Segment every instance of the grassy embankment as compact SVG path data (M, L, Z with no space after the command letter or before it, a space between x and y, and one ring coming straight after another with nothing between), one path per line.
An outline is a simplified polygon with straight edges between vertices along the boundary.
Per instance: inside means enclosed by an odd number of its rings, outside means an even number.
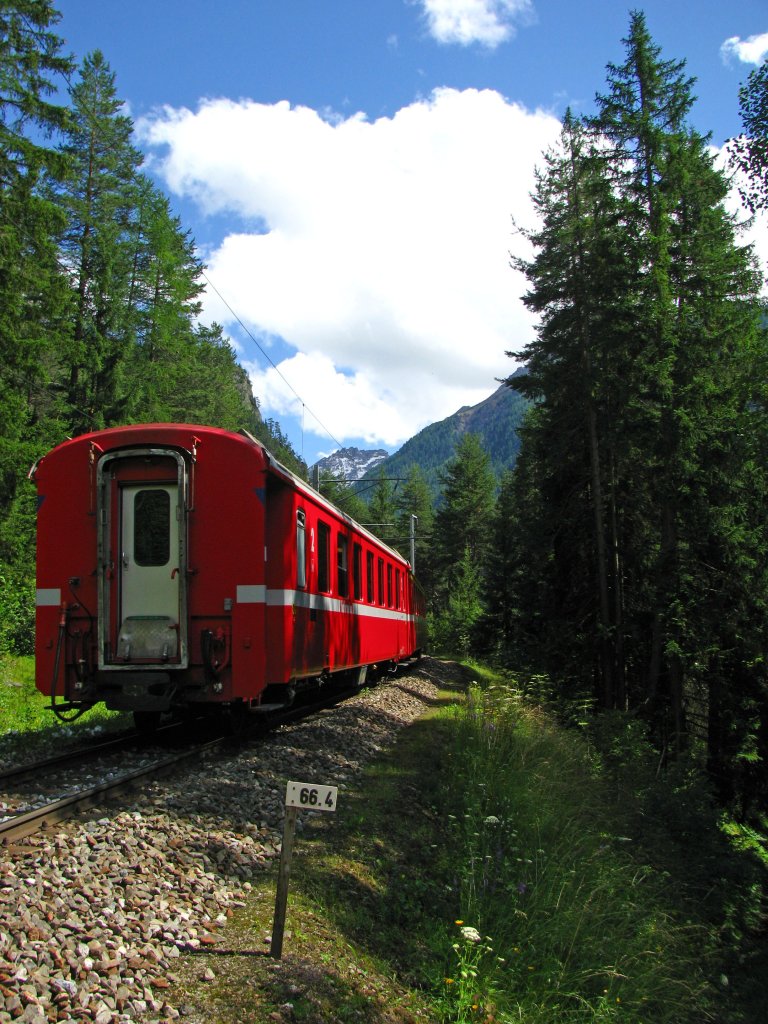
M109 712L102 707L94 707L71 724L61 724L47 707L51 701L37 691L34 684L34 658L2 656L0 660L0 764L30 761L43 754L56 752L64 745L78 743L78 738L129 727L132 723L131 717L125 713Z
M473 671L480 684L443 691L432 709L368 770L362 785L342 799L336 816L318 816L301 835L297 846L284 956L279 965L264 955L273 912L274 874L256 879L252 900L228 923L218 948L182 958L172 995L196 1017L212 1022L346 1022L471 1021L549 1024L614 1021L655 1024L715 1021L730 1024L768 1019L763 977L768 960L747 930L756 925L768 868L759 836L731 825L727 837L694 774L680 767L673 778L658 779L655 760L637 737L611 724L597 746L573 730L562 730L545 711L528 702L511 682Z
M213 1022L351 1022L470 1021L545 1024L618 1021L634 1024L753 1023L768 1018L761 973L767 962L745 933L767 879L758 841L740 851L724 834L695 774L681 767L672 778L658 779L656 759L637 737L612 725L603 729L604 754L577 731L563 729L507 682L474 672L483 684L442 694L437 704L370 768L360 788L343 798L334 820L319 819L298 841L284 959L279 965L265 957L274 901L274 878L254 880L260 890L226 928L220 949L186 959L176 997L202 1009L201 1018Z

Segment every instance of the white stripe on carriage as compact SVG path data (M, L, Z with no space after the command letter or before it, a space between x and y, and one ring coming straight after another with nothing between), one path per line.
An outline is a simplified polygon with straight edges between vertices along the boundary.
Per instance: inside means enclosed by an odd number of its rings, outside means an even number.
M269 589L266 596L266 602L269 607L298 607L313 610L356 615L361 617L402 621L414 620L416 616L401 610L342 600L325 595L312 594L304 591Z

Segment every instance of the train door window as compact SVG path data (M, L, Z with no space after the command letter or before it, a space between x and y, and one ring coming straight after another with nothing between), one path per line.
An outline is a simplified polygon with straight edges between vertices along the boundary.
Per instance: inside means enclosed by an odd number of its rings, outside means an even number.
M356 542L353 547L353 596L355 600L361 600L363 595L362 570L362 546Z
M170 561L170 494L164 489L154 488L146 490L141 490L136 493L134 505L134 557L136 564L143 567L164 566Z
M384 564L383 560L380 556L378 559L377 571L378 579L378 603L383 606L385 603L384 578Z
M297 510L296 527L297 584L298 588L305 588L307 583L306 566L306 546L305 513L303 509Z
M330 526L319 519L318 524L318 590L322 592L329 592L330 586L329 566L330 562Z
M374 603L374 554L370 551L366 553L366 581L367 599L368 603Z
M348 577L348 538L339 532L337 535L337 587L339 596L343 597L347 597L349 592Z
M395 570L395 605L398 609L402 607L401 594L401 571L398 569Z
M392 565L388 563L387 568L387 606L392 608L393 602L393 588L392 586L393 582Z

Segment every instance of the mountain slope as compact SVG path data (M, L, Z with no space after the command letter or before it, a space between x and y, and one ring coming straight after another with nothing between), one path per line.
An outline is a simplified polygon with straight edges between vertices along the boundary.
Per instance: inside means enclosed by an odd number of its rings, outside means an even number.
M376 466L388 458L388 453L385 449L369 450L361 450L355 447L340 449L330 455L319 460L312 468L312 475L318 468L321 473L334 475L348 481L355 481L374 470Z
M382 471L386 477L407 477L412 465L418 464L435 496L440 492L440 472L454 453L457 442L465 433L473 433L479 436L484 449L488 452L494 471L499 478L505 470L514 466L520 444L518 432L530 402L511 388L503 384L488 398L474 407L464 407L442 421L429 425L408 441L395 453L363 476L365 480L376 478Z

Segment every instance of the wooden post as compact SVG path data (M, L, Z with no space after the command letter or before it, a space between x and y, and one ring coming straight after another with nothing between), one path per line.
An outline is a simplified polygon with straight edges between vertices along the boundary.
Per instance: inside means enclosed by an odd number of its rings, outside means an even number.
M298 810L302 809L329 812L335 811L338 791L337 787L290 781L287 783L285 802L286 809L277 887L274 918L270 952L272 958L281 959L282 950L293 848Z
M281 959L286 916L293 847L298 810L296 806L287 806L286 809L278 878L273 927L270 950L270 955L277 960Z

